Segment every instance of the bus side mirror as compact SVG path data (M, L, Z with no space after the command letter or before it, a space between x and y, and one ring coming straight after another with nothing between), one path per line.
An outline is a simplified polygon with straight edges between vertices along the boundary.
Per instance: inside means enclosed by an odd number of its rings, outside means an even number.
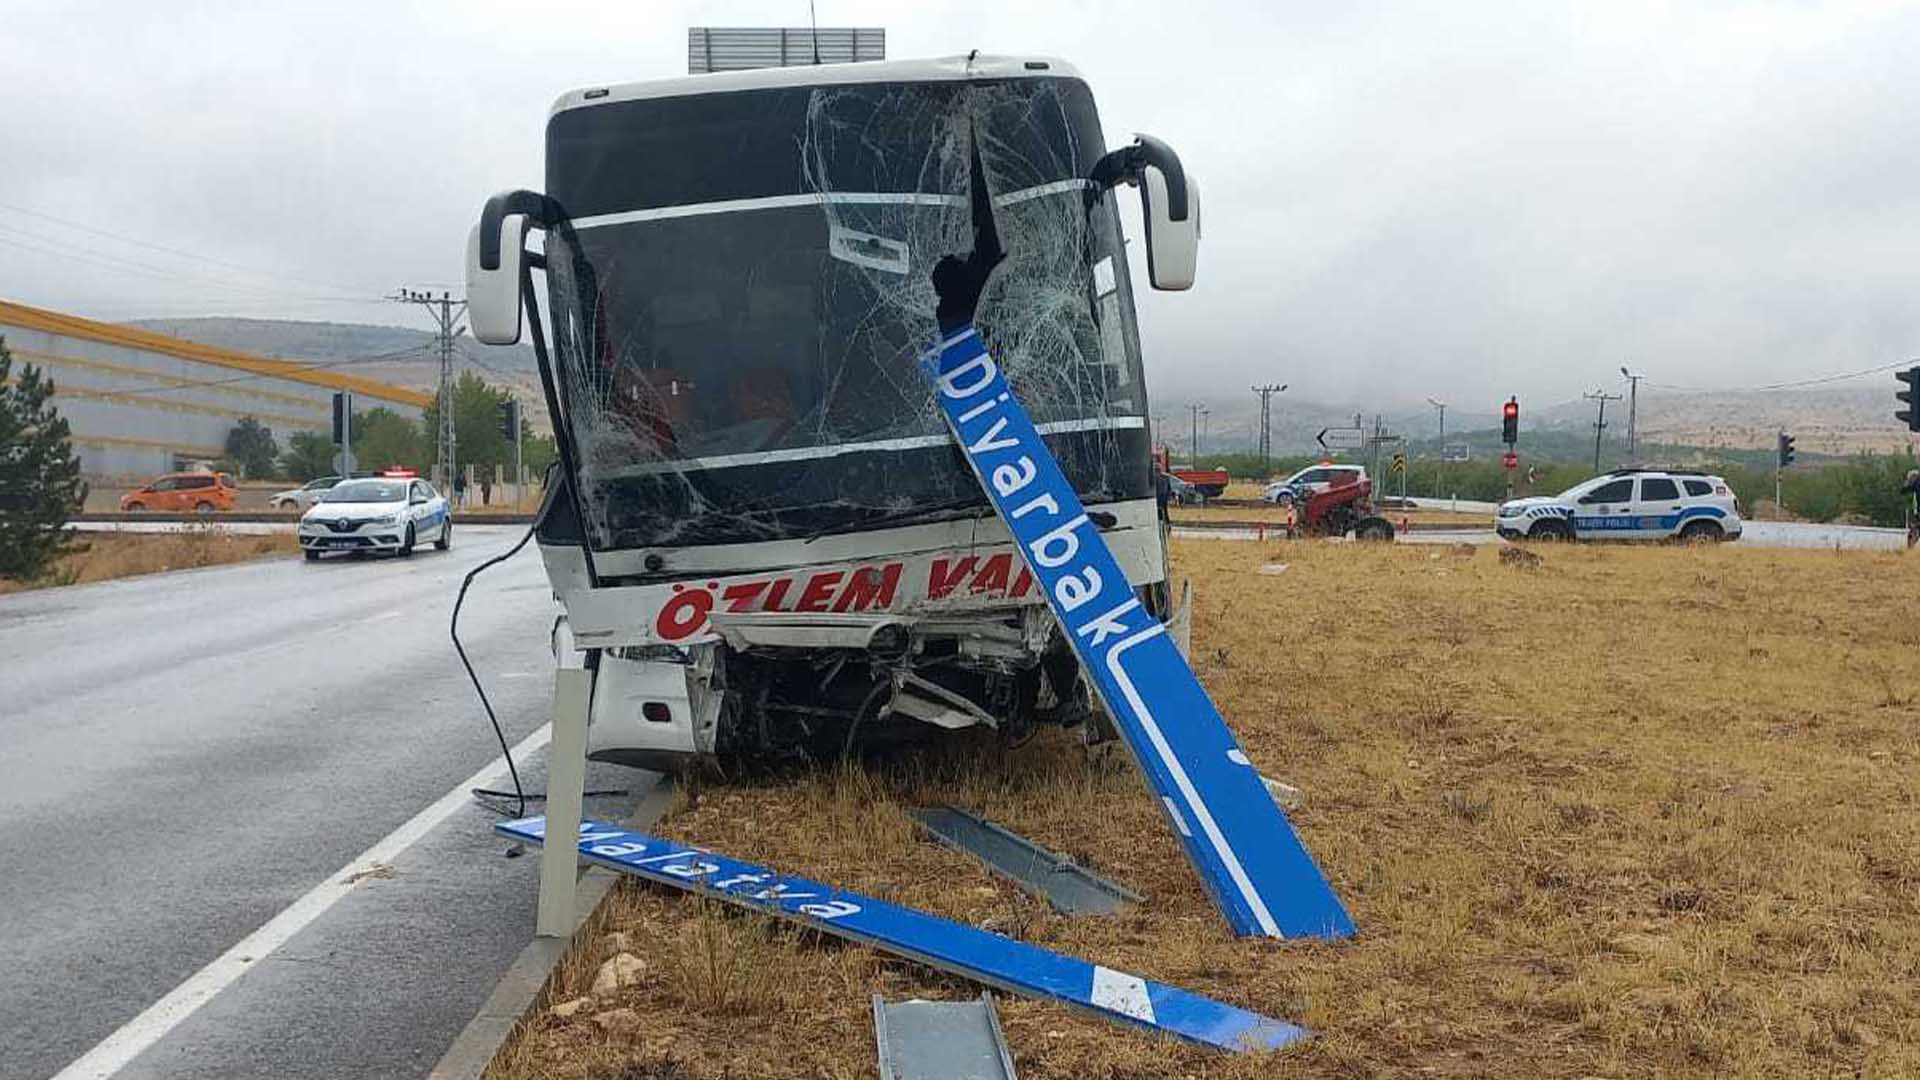
M1200 203L1196 184L1187 177L1187 217L1183 220L1174 220L1169 215L1170 200L1166 175L1160 169L1149 166L1143 170L1142 196L1150 283L1156 290L1179 291L1191 288L1195 280L1200 232Z
M525 214L500 215L496 265L490 268L483 265L482 229L488 224L485 220L471 231L467 248L466 271L466 291L470 323L476 340L489 345L508 345L518 343L521 337L522 306L521 299L521 279L524 257L524 240L528 222Z
M1148 135L1137 135L1135 143L1110 152L1097 161L1090 175L1095 192L1103 192L1122 182L1141 186L1150 283L1157 290L1180 291L1191 287L1195 278L1200 231L1198 188L1187 175L1176 153L1165 143Z

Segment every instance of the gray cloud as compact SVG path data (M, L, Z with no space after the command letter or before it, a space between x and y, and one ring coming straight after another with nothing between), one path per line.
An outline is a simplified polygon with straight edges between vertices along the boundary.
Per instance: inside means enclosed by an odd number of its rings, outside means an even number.
M1250 380L1291 381L1297 397L1399 408L1431 394L1489 403L1512 392L1545 405L1601 384L1625 361L1678 385L1737 385L1886 363L1914 349L1913 252L1920 249L1920 156L1906 122L1920 112L1919 13L1890 5L1418 4L1305 5L952 3L917 5L822 2L822 24L887 25L895 58L982 50L1059 54L1079 64L1098 93L1110 142L1147 130L1178 146L1204 187L1206 232L1200 285L1191 294L1141 294L1150 369L1181 372L1182 391L1244 396ZM0 91L0 202L201 255L197 261L0 208L0 295L102 318L221 313L411 323L409 313L373 299L399 284L457 284L462 240L482 198L503 186L538 186L546 106L567 87L681 74L686 25L774 25L804 16L804 7L782 4L285 5L247 10L98 1L12 5Z

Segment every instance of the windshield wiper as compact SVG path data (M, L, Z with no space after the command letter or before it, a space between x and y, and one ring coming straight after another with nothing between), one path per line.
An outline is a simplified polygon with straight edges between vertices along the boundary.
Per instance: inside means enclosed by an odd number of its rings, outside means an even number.
M977 497L967 497L922 507L916 507L844 525L831 526L804 537L803 543L808 543L843 530L864 531L873 527L904 524L919 518L971 507L977 512L947 520L961 520L984 517L993 512L992 505L981 503ZM1086 516L1101 530L1113 528L1118 522L1117 516L1107 511L1089 510ZM1118 497L1116 492L1102 489L1081 495L1084 502L1102 501Z
M975 495L926 506L912 508L862 520L827 527L805 537L803 543L810 543L823 537L845 530L862 531L875 527L905 523L926 516L940 514L970 507L978 511L970 516L979 517L992 512L991 504L983 502L984 495Z

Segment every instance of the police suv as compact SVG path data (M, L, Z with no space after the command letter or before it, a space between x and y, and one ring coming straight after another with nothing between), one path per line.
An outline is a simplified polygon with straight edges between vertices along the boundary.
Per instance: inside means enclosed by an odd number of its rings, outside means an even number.
M1742 534L1742 521L1734 495L1722 477L1683 469L1628 468L1589 479L1556 496L1536 496L1505 501L1496 509L1495 526L1500 536L1509 539L1560 540L1585 539L1647 540L1676 538L1684 540L1734 540Z
M318 560L323 553L349 551L367 552L386 551L409 556L417 543L431 540L440 551L450 548L451 526L448 501L427 482L409 475L386 475L382 477L344 480L326 491L302 516L298 530L298 541L309 561Z

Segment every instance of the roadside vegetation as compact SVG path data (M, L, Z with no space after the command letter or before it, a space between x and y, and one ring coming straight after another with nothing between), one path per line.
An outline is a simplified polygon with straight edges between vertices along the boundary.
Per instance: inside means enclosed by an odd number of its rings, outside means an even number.
M165 533L106 532L74 535L69 549L52 561L42 573L30 579L0 578L0 594L240 562L278 555L291 555L299 550L292 532L265 534L236 534L212 525Z
M1906 472L1920 464L1909 452L1800 460L1782 474L1781 502L1786 514L1795 519L1817 522L1841 522L1888 527L1904 527L1905 498L1898 492ZM1739 499L1743 514L1774 500L1774 477L1770 452L1713 452L1696 447L1648 446L1639 455L1644 461L1700 469L1722 475ZM1408 495L1496 501L1506 496L1508 477L1495 452L1473 461L1437 465L1432 458L1435 448L1416 446L1406 487ZM1572 460L1546 458L1529 443L1535 433L1525 432L1519 448L1522 464L1513 477L1515 496L1556 494L1595 475L1590 458L1581 455ZM1227 469L1234 478L1248 482L1255 498L1262 470L1258 455L1238 453L1202 456L1202 467ZM1280 478L1321 459L1305 455L1273 458L1270 476ZM1400 483L1392 476L1375 476L1381 495L1399 495ZM1623 453L1603 458L1604 469L1617 468ZM1368 459L1349 453L1333 459L1368 464ZM1528 466L1534 469L1533 481L1526 480Z
M4 337L0 337L0 588L10 582L32 582L46 574L51 563L73 550L64 524L84 504L88 491L71 445L70 427L53 402L55 382L32 364L22 364L16 377Z
M411 468L425 475L436 457L440 410L437 399L418 421L386 407L376 407L355 413L352 422L354 451L362 469ZM497 466L512 467L515 445L502 429L499 408L511 397L511 391L494 386L470 371L457 378L453 390L455 432L460 462L490 471ZM333 461L336 449L328 433L295 432L278 458L278 475L301 482L336 472ZM521 420L525 467L537 478L558 454L553 437L535 435L527 421Z
M929 910L1309 1025L1320 1036L1298 1051L1246 1059L1162 1041L1047 1004L1000 996L1001 1014L1022 1078L1630 1076L1920 1076L1920 682L1920 627L1904 611L1920 584L1920 560L1897 553L1656 546L1539 548L1539 564L1507 565L1496 547L1175 541L1177 570L1196 582L1195 666L1258 766L1306 794L1291 818L1361 926L1349 943L1238 941L1229 936L1122 751L1057 732L1013 752L984 739L913 757L782 775L709 780L661 823L665 834ZM888 955L631 882L611 895L489 1077L870 1078L875 1070L868 995L972 998L979 988ZM1119 918L1065 919L916 832L905 809L944 801L970 808L1139 889L1148 901ZM591 995L594 976L618 952L637 958L623 984Z

